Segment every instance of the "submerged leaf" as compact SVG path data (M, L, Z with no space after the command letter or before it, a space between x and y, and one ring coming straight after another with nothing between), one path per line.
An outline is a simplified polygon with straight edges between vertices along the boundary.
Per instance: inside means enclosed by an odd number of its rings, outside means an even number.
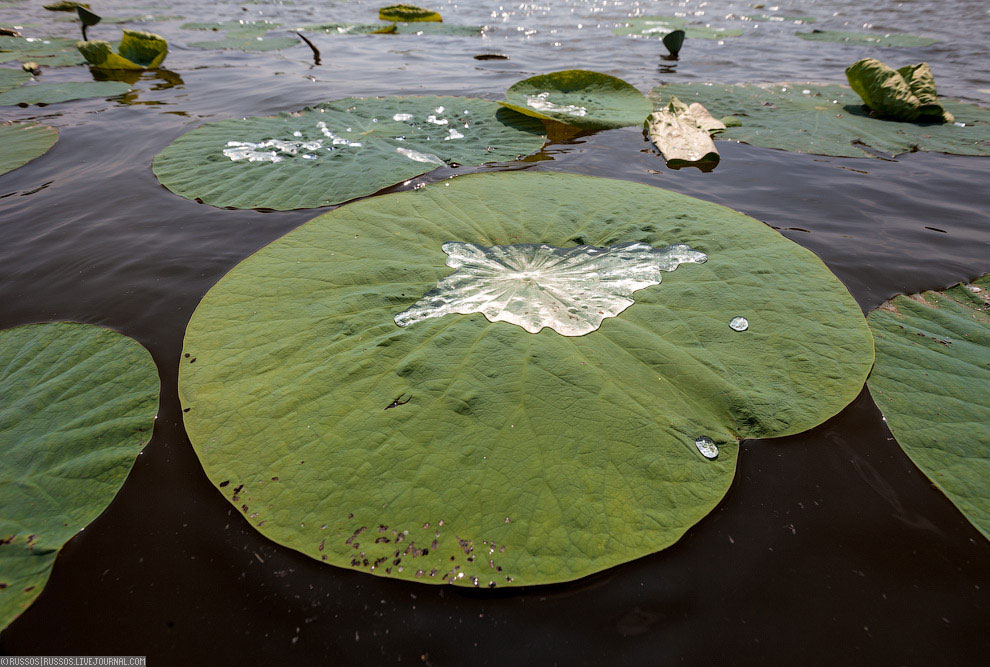
M379 11L379 19L384 21L409 22L441 22L442 18L440 14L434 11L425 9L409 4L397 4L381 8Z
M0 494L0 628L5 627L35 600L46 583L58 551L70 538L96 518L116 495L141 448L149 441L153 427L160 385L155 365L147 351L131 338L96 326L63 322L16 327L0 332Z
M330 102L301 112L209 123L178 138L154 159L154 170L161 183L177 194L217 206L278 209L307 208L335 204L369 194L450 163L472 165L515 159L538 150L544 144L543 124L499 107L497 103L473 98L418 96L410 97L350 98Z
M130 86L126 83L110 81L112 82L68 82L27 85L0 94L0 106L26 105L37 104L52 104L86 98L119 96L129 92Z
M9 124L0 124L0 175L4 174L17 168L44 154L58 141L58 129L49 126L26 123L11 123Z
M115 54L109 42L98 40L77 43L77 48L91 65L100 69L123 70L139 70L157 68L165 58L168 51L167 41L159 35L147 32L124 29L122 38Z
M870 313L868 319L876 341L876 364L869 378L869 388L895 439L914 462L984 536L990 538L990 276L984 276L970 284L958 284L946 290L896 297Z
M641 125L651 110L651 104L639 90L621 79L606 74L584 70L567 70L532 77L513 84L506 92L506 101L499 103L513 110L533 117L552 120L584 129L596 130Z
M776 436L803 431L834 415L859 393L872 362L872 337L857 303L817 257L756 220L711 203L639 184L567 174L505 172L474 175L348 204L299 227L242 262L210 289L188 324L178 386L187 433L210 479L255 528L271 539L327 563L414 581L482 586L542 584L574 579L670 546L717 505L733 478L739 438ZM611 278L573 264L574 254L635 244L633 265L620 258L612 270L639 272L642 253L681 243L709 256L705 264L688 263L634 294L635 302L586 335L566 336L547 328L537 334L477 313L425 318L400 328L394 318L451 275L445 243L481 252L566 260L570 267L537 275L507 275L520 264L494 263L492 271L523 290L515 306L554 307L524 282L554 280L554 294L573 296L575 312ZM729 322L742 314L749 319L748 331L734 331ZM507 283L492 294L511 296Z
M798 37L806 40L858 44L865 44L883 47L922 47L929 46L938 42L936 39L906 34L890 33L879 34L823 30L815 30L808 32L798 32L794 34Z
M699 102L716 116L731 115L741 118L742 127L731 127L717 136L754 145L799 152L852 157L866 157L870 154L863 147L892 154L918 150L970 155L990 155L990 110L975 105L947 99L939 100L946 110L955 116L955 124L909 123L873 118L856 93L845 86L807 83L737 84L690 83L665 85L654 89L654 94L663 100L673 95L686 102Z
M691 26L682 18L671 16L647 16L627 19L624 25L613 29L613 33L617 35L640 37L656 37L661 38L676 30L682 30L687 38L702 39L718 39L743 35L744 30L735 28L713 28L706 26Z

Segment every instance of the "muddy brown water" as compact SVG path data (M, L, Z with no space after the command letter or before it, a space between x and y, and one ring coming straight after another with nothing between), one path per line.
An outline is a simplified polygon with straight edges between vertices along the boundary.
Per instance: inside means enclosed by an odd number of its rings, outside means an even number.
M678 63L644 59L648 47L636 42L606 63L594 62L592 47L553 47L557 34L516 35L515 27L543 26L552 18L574 34L568 8L593 18L629 13L607 2L564 2L550 7L513 5L493 37L393 41L319 42L325 64L314 69L304 49L284 54L213 53L190 50L176 37L167 75L144 74L128 98L0 110L2 118L34 118L60 126L62 139L48 155L0 178L0 327L62 318L108 325L136 338L151 350L163 380L161 407L155 432L120 493L103 515L65 545L43 594L0 637L4 654L148 654L150 664L617 664L982 665L990 648L990 546L898 448L866 389L845 411L810 432L782 439L743 442L735 480L725 500L673 547L576 582L531 588L476 590L395 581L328 566L262 538L206 479L182 426L175 382L184 327L203 294L230 268L262 246L322 212L225 211L181 199L156 184L150 159L176 136L209 119L273 113L347 95L430 93L476 95L496 100L507 85L529 74L572 66L593 67L626 77L643 89L662 81L755 79L761 57L750 46L689 41ZM638 130L624 128L554 143L526 161L479 169L440 170L403 187L475 171L518 169L573 172L646 183L724 204L758 218L819 255L867 311L899 292L938 288L990 271L990 159L911 153L892 161L802 155L721 142L722 164L711 173L667 170ZM988 85L961 63L981 53L970 41L933 50L895 50L898 62L920 56L942 64L951 95ZM860 54L792 39L789 71L777 60L772 72L807 79L815 69ZM485 22L493 3L462 3L444 9L464 23ZM834 9L871 16L879 10L834 3L785 5L824 18ZM227 18L237 5L212 6L193 16L192 3L179 3L177 12L196 19ZM83 67L45 73L49 80L90 78ZM640 3L658 14L701 3ZM924 33L898 10L889 9L890 22ZM472 55L492 51L508 54L510 60L479 63ZM340 5L346 19L359 18L366 3ZM854 28L820 20L816 27Z

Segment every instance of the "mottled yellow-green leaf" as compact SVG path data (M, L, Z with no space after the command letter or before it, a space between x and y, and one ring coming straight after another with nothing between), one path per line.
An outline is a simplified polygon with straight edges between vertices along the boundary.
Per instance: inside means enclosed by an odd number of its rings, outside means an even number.
M385 21L418 22L441 22L442 18L440 14L434 11L407 4L397 4L384 7L379 10L379 19Z
M101 69L124 70L139 70L157 68L165 58L168 51L167 41L159 35L142 31L124 29L116 54L108 41L96 40L77 43L77 48L91 65Z

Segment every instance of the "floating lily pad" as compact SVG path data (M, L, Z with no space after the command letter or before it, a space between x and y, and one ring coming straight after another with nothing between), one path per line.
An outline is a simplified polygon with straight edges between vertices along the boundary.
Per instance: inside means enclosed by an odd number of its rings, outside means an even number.
M626 19L625 25L613 29L613 33L617 35L640 37L652 37L661 38L665 35L675 30L684 30L686 38L705 39L717 39L740 36L745 31L737 28L713 28L705 26L688 25L684 19L672 16L650 16Z
M946 495L984 536L990 538L990 276L984 276L971 284L958 284L946 290L896 297L870 313L868 319L876 341L876 364L869 378L869 388L893 435L911 459Z
M434 11L407 4L397 4L381 8L379 11L379 19L384 21L407 22L441 22L442 18L440 14Z
M49 126L26 123L12 123L10 124L0 124L0 175L4 174L17 168L44 154L58 141L58 129Z
M9 106L25 104L52 104L86 98L103 97L111 97L121 95L129 91L131 87L125 83L112 81L110 82L72 82L46 83L31 85L25 85L0 94L0 106Z
M0 93L13 89L23 84L31 79L31 75L23 70L19 69L0 68Z
M139 70L157 68L165 58L168 52L168 42L158 34L124 29L122 38L115 54L109 42L98 40L77 43L77 48L91 65L100 69L123 70Z
M692 83L665 85L653 90L662 102L673 95L686 102L701 102L715 117L734 115L741 121L741 126L729 128L717 136L754 145L799 152L851 157L867 157L869 153L865 147L893 155L916 150L969 155L990 155L990 110L978 106L944 98L939 100L945 110L955 116L955 124L901 122L874 118L854 91L844 86L800 83L726 85L728 84Z
M757 22L766 22L770 23L777 22L792 22L798 24L808 24L816 22L816 18L807 16L790 16L778 15L756 14L749 14L747 15L741 15L734 17L744 21Z
M154 170L161 183L178 195L217 206L284 209L317 207L342 202L372 193L447 164L477 165L482 163L512 160L538 150L544 142L542 123L500 108L498 104L470 97L415 97L351 98L330 102L301 112L209 123L182 136L155 157Z
M500 103L515 111L538 118L552 120L585 129L608 129L629 126L641 125L652 110L651 104L639 90L621 79L606 74L584 70L567 70L532 77L516 83L506 91L506 101Z
M891 33L866 33L823 30L814 30L809 32L796 32L795 35L806 40L868 45L884 47L925 47L937 43L937 39L907 34Z
M308 31L319 32L330 35L382 34L394 34L396 31L396 24L390 23L384 24L380 23L374 24L334 23L308 25L304 29Z
M85 61L76 48L76 40L50 37L38 38L31 38L0 36L0 62L15 60L23 62L33 60L44 66L52 67L81 64Z
M80 2L73 0L59 0L58 2L50 3L52 4L43 5L43 8L50 11L67 12L74 12L80 7L88 9L90 8L90 4Z
M230 36L261 36L281 26L281 24L264 20L258 21L239 20L235 21L215 22L193 22L181 24L180 28L184 30L215 31L223 32Z
M873 359L872 338L858 305L816 256L752 218L714 204L643 185L576 175L507 172L474 175L348 204L304 225L239 264L207 294L188 324L178 386L187 431L208 476L253 526L269 538L331 564L414 581L483 586L540 584L574 579L667 547L711 511L730 487L740 438L777 436L809 429L840 410L860 392ZM485 298L474 298L477 312L395 321L449 277L464 254L476 257L467 276L492 282L492 299L507 298L523 323L532 317L513 294L564 326L597 313L580 310L584 293L598 306L607 288L633 289L633 305L605 314L600 327L584 335L562 335L549 326L536 334L510 321L490 321ZM678 243L706 255L659 274L643 255L662 254ZM750 320L746 332L730 328L730 321L741 314ZM575 253L585 253L595 272L574 265ZM464 296L481 293L468 282L451 287ZM560 310L561 298L572 303L574 318Z
M193 42L187 45L193 48L208 50L271 51L290 48L304 44L299 39L292 37L246 37L232 36L221 40Z
M59 548L105 509L122 485L139 451L151 437L160 386L156 368L148 352L132 339L100 327L74 323L55 323L17 327L0 332L0 469L0 626L5 627L35 600L46 583Z
M445 23L389 23L367 24L339 23L329 23L307 26L304 30L320 32L330 35L385 34L400 34L407 35L412 34L462 36L473 36L483 33L484 26L457 25Z

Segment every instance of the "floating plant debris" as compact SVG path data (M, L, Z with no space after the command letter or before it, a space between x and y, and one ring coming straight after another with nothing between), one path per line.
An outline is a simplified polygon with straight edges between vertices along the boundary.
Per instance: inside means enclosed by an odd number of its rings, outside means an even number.
M969 284L957 284L945 290L896 297L869 313L868 318L876 343L876 363L867 384L894 437L911 459L982 534L990 539L990 276L986 275Z
M0 472L0 582L0 629L8 625L41 594L62 545L99 515L111 501L123 483L136 456L151 436L160 388L156 367L149 353L135 341L113 331L90 325L63 322L22 326L0 331Z
M704 263L708 256L680 243L659 249L644 243L626 243L604 248L584 245L566 248L556 248L543 244L504 245L488 247L468 243L448 242L441 247L448 256L446 264L456 270L409 308L393 318L398 326L407 326L426 319L456 313L462 314L481 313L491 322L502 321L520 326L530 333L537 333L546 326L564 336L581 336L596 330L605 318L614 317L634 303L633 292L661 283L662 273L676 270L681 263Z
M0 175L4 174L25 164L47 152L58 140L58 130L53 127L29 123L9 123L0 125Z
M553 120L584 129L607 129L641 124L651 110L650 102L636 88L622 80L606 74L584 70L568 70L532 77L516 83L507 90L504 106L524 114L539 118Z
M739 332L746 331L749 327L749 323L746 317L737 316L731 319L729 323L730 328L734 330Z
M454 97L387 97L379 98L347 98L293 113L208 123L178 138L154 158L154 171L161 183L177 194L217 206L278 209L307 208L339 203L371 193L451 163L470 165L515 159L538 150L545 143L542 124L485 100Z
M755 145L798 152L851 157L870 157L871 153L866 148L894 155L910 151L932 151L968 155L990 155L990 109L944 98L938 102L963 125L936 123L906 123L874 118L853 90L844 86L803 83L739 84L688 83L664 85L653 90L660 101L675 96L687 103L700 102L715 116L731 115L743 118L740 126L730 126L717 137Z
M809 429L835 414L860 393L872 361L872 338L859 306L817 257L759 221L718 205L640 184L585 176L521 171L476 174L346 204L297 228L238 264L208 292L187 325L183 356L178 383L186 430L207 474L236 508L265 536L322 562L383 576L436 584L517 586L572 580L667 547L716 506L732 482L740 437L776 437ZM663 275L662 285L635 291L635 304L621 311L613 297L604 299L615 313L588 335L568 336L546 329L538 333L476 313L430 317L401 328L393 319L452 274L449 259L469 255L473 281L489 256L493 276L514 263L524 269L540 262L548 276L557 261L568 296L599 293L594 271L633 276L622 291L658 281L660 264L683 252L691 263ZM742 337L724 326L742 308L760 309L761 331ZM718 458L699 456L699 433L716 443ZM416 117L461 104L448 99Z
M647 129L651 140L658 148L670 167L675 169L690 166L717 165L720 157L710 134L726 129L725 124L713 118L709 112L700 104L696 102L688 106L673 96L668 104L648 117L646 123Z
M907 34L889 33L866 33L842 31L820 30L816 29L808 32L796 32L795 36L806 40L868 45L884 47L925 47L937 43L936 39Z

